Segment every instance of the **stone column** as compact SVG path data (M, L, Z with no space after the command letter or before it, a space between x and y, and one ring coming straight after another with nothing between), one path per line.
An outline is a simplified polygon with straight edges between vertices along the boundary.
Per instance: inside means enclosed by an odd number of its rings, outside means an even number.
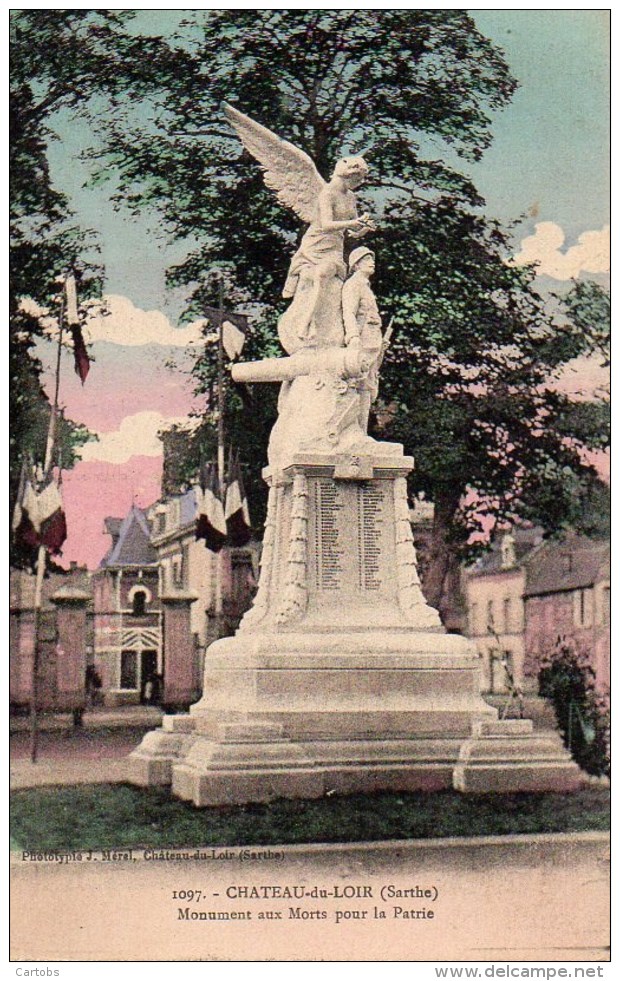
M56 656L56 685L55 708L61 711L84 709L86 704L85 672L86 668L86 628L87 608L90 598L89 594L79 589L65 585L50 598L56 608L56 627L57 633Z
M191 627L191 604L197 600L196 596L186 593L176 593L161 597L163 612L164 687L163 692L163 704L170 706L188 706L198 697L194 685L194 671L193 667L194 645Z

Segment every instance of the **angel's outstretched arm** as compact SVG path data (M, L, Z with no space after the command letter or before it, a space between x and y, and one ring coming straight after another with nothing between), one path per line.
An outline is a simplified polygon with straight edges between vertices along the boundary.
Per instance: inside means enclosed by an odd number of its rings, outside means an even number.
M355 239L361 238L369 232L375 230L375 226L370 220L369 215L365 214L360 217L355 223L356 227L349 230L349 235Z
M330 188L326 187L319 196L318 201L319 224L322 231L326 232L339 231L360 232L365 226L364 221L356 216L352 219L342 220L334 218L334 204Z

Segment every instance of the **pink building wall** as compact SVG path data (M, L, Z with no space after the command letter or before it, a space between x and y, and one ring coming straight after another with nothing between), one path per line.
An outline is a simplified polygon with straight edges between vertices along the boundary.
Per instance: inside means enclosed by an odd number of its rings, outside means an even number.
M597 686L602 689L609 687L610 675L610 640L609 627L606 622L602 622L594 600L594 590L590 589L592 621L588 626L580 626L574 623L575 592L570 590L543 595L526 597L525 638L526 662L529 671L533 673L541 655L553 649L559 638L566 638L573 641L579 648L589 653L592 666L595 672Z

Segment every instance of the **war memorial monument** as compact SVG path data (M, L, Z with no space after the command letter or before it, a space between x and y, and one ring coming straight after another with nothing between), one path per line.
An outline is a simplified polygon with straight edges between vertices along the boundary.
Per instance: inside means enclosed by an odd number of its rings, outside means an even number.
M265 183L308 227L291 262L283 293L290 301L277 329L286 356L233 366L233 378L239 382L280 384L277 420L271 433L265 477L269 491L258 593L235 636L216 641L207 650L202 699L185 715L164 715L162 727L147 734L130 758L131 781L143 786L170 785L174 794L200 807L380 790L454 789L476 793L571 790L581 785L581 773L554 731L535 732L531 720L502 720L480 694L480 663L473 645L465 637L447 634L436 611L425 602L418 577L405 480L415 464L399 444L374 440L366 432L390 330L383 327L372 287L375 254L365 244L374 228L368 215L358 215L355 192L367 178L368 168L362 157L340 159L327 183L306 154L229 105L225 113L244 145L263 168Z

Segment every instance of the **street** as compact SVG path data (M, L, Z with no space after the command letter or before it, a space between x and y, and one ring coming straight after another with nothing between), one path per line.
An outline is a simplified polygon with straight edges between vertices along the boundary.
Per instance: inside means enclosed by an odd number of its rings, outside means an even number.
M10 739L10 767L11 789L19 789L34 786L83 783L118 782L125 780L126 760L128 755L139 743L147 729L143 727L91 728L74 729L68 724L64 729L45 730L39 733L39 748L37 764L32 764L30 760L30 737L27 731L12 732Z

